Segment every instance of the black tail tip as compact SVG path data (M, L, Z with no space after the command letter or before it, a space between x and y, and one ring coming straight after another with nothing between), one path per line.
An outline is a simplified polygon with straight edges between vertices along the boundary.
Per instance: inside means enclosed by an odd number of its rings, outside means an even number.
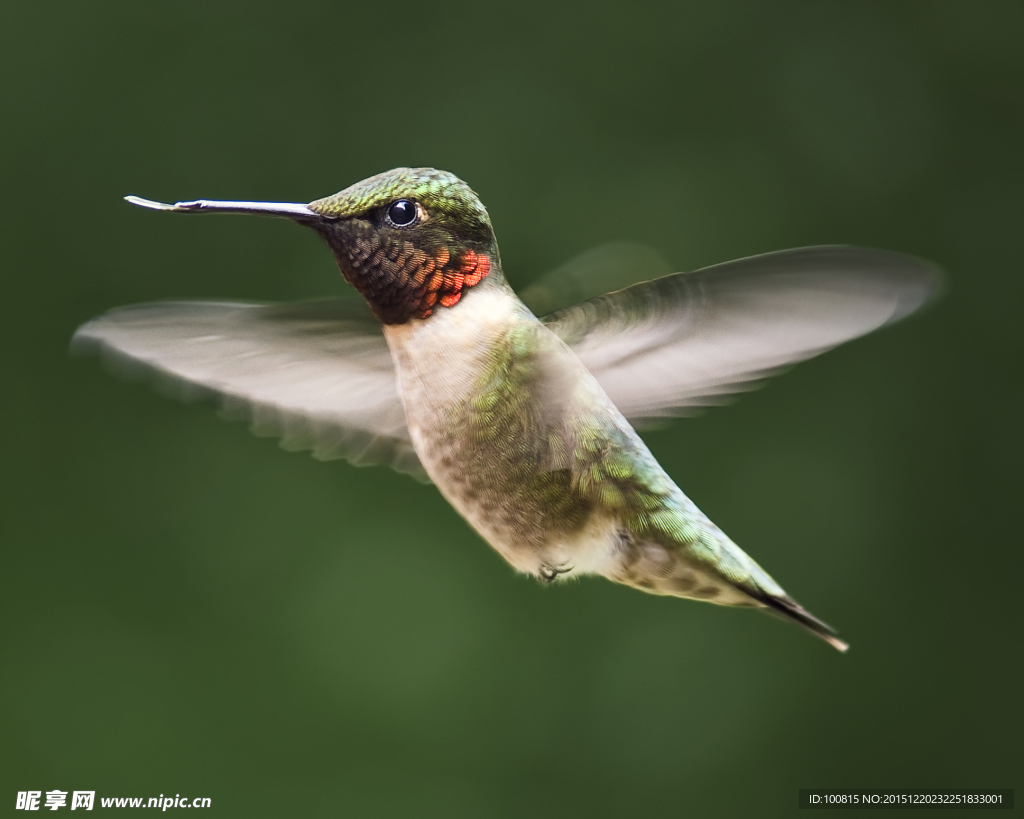
M849 644L838 638L834 629L826 623L813 615L789 597L766 597L762 599L769 612L787 621L792 622L826 642L838 651L844 654L849 648Z

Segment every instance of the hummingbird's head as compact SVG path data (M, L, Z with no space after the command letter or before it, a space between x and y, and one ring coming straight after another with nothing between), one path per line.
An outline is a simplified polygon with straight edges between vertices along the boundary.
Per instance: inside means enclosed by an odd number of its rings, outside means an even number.
M131 196L126 198L134 204L157 209L190 212L254 213L288 218L314 228L329 243L345 279L362 294L377 317L385 324L402 324L414 318L428 318L435 310L455 306L467 290L484 281L501 281L498 251L489 217L478 197L465 183L450 173L428 168L398 168L366 179L336 194L304 205L300 204L201 200L165 205Z
M331 246L344 278L358 289L384 324L401 324L413 318L426 318L436 310L455 306L467 289L475 286L488 276L499 277L497 247L488 214L476 194L465 183L450 173L427 168L399 168L368 178L336 194L310 203L308 208L321 217L309 223Z

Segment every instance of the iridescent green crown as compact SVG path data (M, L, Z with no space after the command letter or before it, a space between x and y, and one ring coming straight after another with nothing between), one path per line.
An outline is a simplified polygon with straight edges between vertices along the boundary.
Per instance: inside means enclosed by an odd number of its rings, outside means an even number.
M450 173L432 168L397 168L365 179L336 194L311 202L309 208L321 214L341 218L357 216L402 198L415 198L432 212L464 217L472 215L485 224L490 224L487 212L476 193L462 180Z

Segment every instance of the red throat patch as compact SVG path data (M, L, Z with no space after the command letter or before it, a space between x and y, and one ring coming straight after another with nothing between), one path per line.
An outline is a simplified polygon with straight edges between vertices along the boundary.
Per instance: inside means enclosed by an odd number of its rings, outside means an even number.
M488 256L469 250L457 261L451 260L449 252L446 248L442 248L433 259L425 258L414 276L415 282L426 290L422 298L420 311L416 314L418 318L426 318L431 315L437 303L444 307L453 307L461 298L463 289L473 287L489 274L491 263Z

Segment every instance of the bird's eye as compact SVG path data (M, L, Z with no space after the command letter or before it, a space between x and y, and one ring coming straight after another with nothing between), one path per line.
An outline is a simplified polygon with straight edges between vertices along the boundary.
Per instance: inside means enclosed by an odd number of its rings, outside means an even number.
M406 199L401 199L392 203L387 210L387 219L393 226L400 227L407 227L413 224L417 220L418 212L416 204L410 200Z

